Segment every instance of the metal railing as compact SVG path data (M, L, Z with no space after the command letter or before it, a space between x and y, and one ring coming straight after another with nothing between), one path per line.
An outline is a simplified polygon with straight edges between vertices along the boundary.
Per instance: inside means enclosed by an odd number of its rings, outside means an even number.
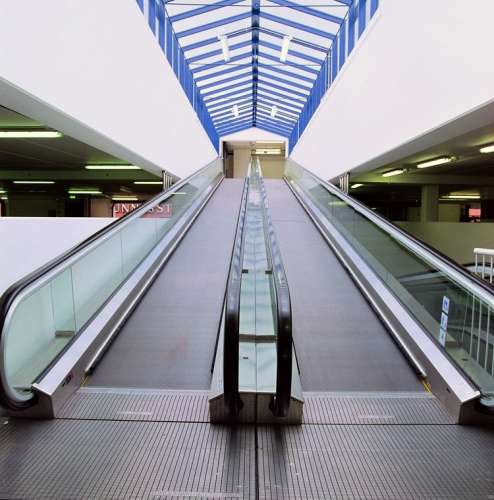
M291 306L288 285L279 249L269 211L266 193L259 164L250 165L248 174L245 182L239 214L226 292L223 363L223 388L226 412L233 417L237 416L243 406L239 389L239 352L241 337L240 332L241 314L242 280L250 271L245 268L244 253L246 234L246 224L249 196L254 188L254 198L257 188L261 198L263 227L268 269L261 270L264 276L268 274L273 285L271 289L274 296L271 305L275 331L271 341L276 342L276 374L275 393L270 405L271 412L277 417L287 417L290 405L291 393L293 348ZM260 271L256 268L252 274Z
M488 279L491 284L493 283L494 267L494 249L474 248L475 266L475 273L483 279ZM486 257L489 260L486 264Z
M268 256L275 287L276 297L276 347L277 357L276 394L271 405L271 409L276 417L286 417L289 410L291 394L293 347L291 302L287 279L279 247L270 214L266 190L262 175L260 175L260 184L264 210L266 238L268 249ZM262 169L257 158L259 172Z
M248 175L245 180L234 243L228 278L225 305L224 350L223 356L224 392L225 406L228 413L232 416L237 415L243 406L239 394L239 343L241 282L242 278L245 233L244 229L245 225L246 207L250 179Z
M33 405L35 396L30 386L60 357L137 267L201 194L212 189L222 176L222 160L217 159L125 216L97 232L87 239L9 287L0 299L0 403L11 410L21 410Z
M386 286L441 350L446 353L452 364L482 395L482 404L492 408L494 401L494 333L491 326L491 317L494 310L494 290L490 284L381 216L329 183L324 181L289 159L285 173L288 181L302 191L363 260L370 269Z

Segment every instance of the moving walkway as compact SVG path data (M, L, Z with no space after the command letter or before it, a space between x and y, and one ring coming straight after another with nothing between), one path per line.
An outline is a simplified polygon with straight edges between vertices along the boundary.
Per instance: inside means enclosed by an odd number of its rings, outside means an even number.
M222 161L217 160L14 285L1 298L0 396L3 405L16 415L54 418L79 387L209 391L211 422L302 423L304 399L315 394L422 393L432 390L459 422L468 422L493 412L494 378L494 335L491 331L492 287L292 161L287 161L284 180L264 180L259 160L254 158L247 179L224 179Z

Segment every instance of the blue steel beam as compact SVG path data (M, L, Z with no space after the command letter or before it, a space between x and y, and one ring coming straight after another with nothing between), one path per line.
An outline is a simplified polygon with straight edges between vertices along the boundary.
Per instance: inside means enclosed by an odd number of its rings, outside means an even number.
M264 130L275 134L286 138L289 138L290 134L284 131L282 131L268 125L260 124L258 124L255 126L261 130Z
M221 137L222 137L241 131L251 128L253 126L250 124L246 124L248 125L243 125L236 127L233 128L229 130L227 130L221 133Z
M249 124L250 127L252 123L252 118L248 118L250 119L240 121L233 123L227 124L217 128L218 133L219 132L224 133L225 130L242 125Z
M205 24L186 30L176 33L176 36L178 39L192 35L215 28L221 26L234 23L235 22L246 19L251 17L251 12L249 11L247 12L224 18Z
M189 63L194 63L201 60L218 55L222 55L222 48L210 51L188 58L187 61ZM252 43L248 40L249 41L240 42L236 44L232 44L229 48L231 51L248 46ZM219 42L218 38L217 40L218 44Z
M286 137L286 138L290 137L290 134L285 133L287 132L282 132L268 126L262 125L256 125L259 130L265 130L266 132L270 132L274 134L279 135L282 137Z
M196 77L195 80L196 83L204 80L209 80L209 79L218 77L223 75L228 74L247 68L251 68L251 64L250 62L245 64L240 64L236 66L233 66L223 70L214 73L210 73L199 77Z
M235 77L231 77L219 80L216 80L212 82L199 86L198 87L201 91L204 89L213 87L219 85L227 84L237 80L249 77L253 74L249 71L233 76Z
M234 105L230 105L223 108L217 112L211 112L211 116L213 120L214 120L221 117L227 116L232 113L232 106ZM238 107L239 105L239 109L250 105L251 103L251 99L249 98L248 100L238 101L233 103L233 104L237 104Z
M185 12L169 17L170 21L172 22L180 21L186 19L209 12L214 10L233 5L243 2L245 0L222 0L222 1L214 3L213 4L189 10Z
M237 103L239 100L252 99L251 88L248 93L240 94L233 98L222 101L212 105L207 106L210 113L214 113L222 109Z
M277 114L273 121L280 124L280 126L285 126L289 128L292 128L296 123L296 122L283 119ZM258 108L258 115L260 119L267 119L271 118L270 112L264 110L260 108Z
M299 83L290 81L268 73L263 71L264 72L259 72L259 76L264 78L268 78L274 81L282 83L282 84L297 88L298 89L304 90L310 93L312 86L308 87L310 86L303 85Z
M305 101L293 96L289 96L279 93L274 90L265 88L260 86L259 91L264 93L264 97L266 97L265 93L271 94L282 99L286 102L286 100L293 101L288 103L286 104L301 106L301 110L305 104Z
M298 58L303 59L316 64L322 65L325 59L319 59L315 57L293 50L289 50L287 54ZM261 39L260 45L264 47L270 48L278 52L281 52L281 46L262 40Z
M258 119L268 123L269 123L276 126L281 129L291 130L295 124L296 123L286 123L281 121L276 118L275 119L271 118L269 114L264 114Z
M182 50L185 52L213 44L218 42L217 36L216 36L186 45L182 46ZM251 29L249 25L249 27L229 33L225 33L225 35L229 40L235 37L237 37L249 32Z
M291 133L291 129L285 128L280 127L270 122L262 120L258 120L258 123L259 125L270 126L275 129L279 130L280 134L282 132L285 134L289 134Z
M238 128L238 127L247 125L248 127L252 126L252 117L242 121L237 121L236 123L232 123L226 124L216 129L218 133L222 133L223 134L228 131L234 128Z
M227 64L232 63L247 58L251 56L250 52L245 52L247 53L240 54L236 56L231 57L229 63L227 63L223 60L216 62L201 65L191 70L192 74L194 74L220 66L223 66Z
M259 78L258 82L271 87L275 89L283 91L294 95L299 97L304 98L304 103L308 95L290 88L287 88L280 85L275 84L270 81L263 80L265 79L263 78ZM267 75L262 75L265 76Z
M340 25L344 19L340 17L336 16L308 7L302 6L291 1L287 0L271 0L269 1L278 5L292 9L327 21Z
M252 49L252 60L253 76L252 85L253 97L252 102L253 122L255 125L257 109L258 67L259 43L259 31L260 21L259 17L260 13L260 0L252 0L251 19L252 37L251 35Z
M303 70L312 74L317 75L319 74L319 69L314 69L314 68L307 65L295 63L289 61L283 62L283 66L288 66ZM259 55L259 56L266 59L271 60L277 63L278 65L282 65L280 62L279 58L263 52L262 51Z
M328 48L323 46L297 38L291 38L291 44L298 45L320 52L327 54ZM273 30L269 28L260 27L260 32L269 36L280 39L283 39L286 35L278 31Z
M305 25L297 22L286 19L282 17L271 14L261 11L260 15L261 18L269 20L273 22L294 28L326 39L333 40L335 39L335 35L331 33L314 28Z
M250 95L251 91L251 88L248 89L238 90L219 96L212 98L207 101L205 101L205 103L208 107L208 108L216 101L220 100L224 98L236 96L238 97L242 94L246 93L248 91Z
M218 132L224 134L229 132L234 129L236 129L240 127L252 127L252 118L243 121L240 121L235 123L231 123L221 127L218 127Z
M230 90L251 84L251 80L249 78L249 80L236 83L226 86L222 88L212 90L207 92L201 93L202 97L204 98L204 102L208 103L211 99L215 98L210 96L214 96L218 97L217 94L225 91Z
M280 111L293 115L295 118L299 116L300 110L297 110L287 107L287 103L276 99L270 98L272 99L266 98L259 94L258 103L265 106L271 106L276 105Z
M289 114L287 114L281 106L276 105L278 111L277 112L277 116L279 116L291 122L296 121L297 121L297 115ZM270 113L273 107L273 104L264 102L265 101L258 101L258 105L259 109L263 109Z
M295 73L287 71L276 66L264 64L259 64L259 67L262 68L268 69L273 72L286 76L310 83L312 85L315 81L315 79L311 78Z
M258 128L262 128L269 127L269 129L275 133L279 134L280 135L287 136L291 133L288 130L280 128L275 125L268 122L262 121L260 121L257 126Z
M241 113L240 112L238 117L226 117L214 123L215 128L219 128L227 124L232 123L232 121L238 120L242 121L252 117L253 115L252 108L251 110L250 106L248 110L243 110L245 111Z

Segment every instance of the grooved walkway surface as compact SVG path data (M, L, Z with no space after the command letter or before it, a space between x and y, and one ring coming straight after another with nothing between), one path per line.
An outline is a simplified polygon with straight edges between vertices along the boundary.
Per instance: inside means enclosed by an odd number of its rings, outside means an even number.
M238 214L244 182L239 179L225 179L218 188L185 236L153 284L126 323L88 381L88 386L107 387L198 390L210 388L210 371L221 315Z
M294 343L300 368L302 386L304 391L411 391L424 392L423 388L409 364L383 325L284 181L267 179L265 182L273 223L279 243L291 295Z

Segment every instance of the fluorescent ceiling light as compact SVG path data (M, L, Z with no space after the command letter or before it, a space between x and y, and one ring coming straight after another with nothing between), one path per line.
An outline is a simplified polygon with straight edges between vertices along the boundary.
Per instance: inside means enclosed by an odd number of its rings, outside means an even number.
M47 181L39 180L41 181L29 180L14 180L13 183L16 184L55 184L55 181Z
M218 39L220 41L223 57L225 62L229 62L230 60L230 55L228 43L228 39L226 35L220 35L219 34Z
M114 196L113 198L112 196L112 201L138 201L138 197L132 196Z
M140 167L133 165L107 165L101 164L99 165L87 165L86 164L85 169L90 170L140 170Z
M289 46L292 39L292 35L284 35L280 55L280 61L282 62L286 62L288 54Z
M271 118L275 118L278 111L278 109L276 105L273 105L271 109L271 110L270 114Z
M365 184L360 183L356 183L358 184L353 184L351 187L351 189L356 189L364 185Z
M282 150L280 149L255 149L255 154L260 155L278 155L282 154Z
M63 134L59 132L53 131L46 131L38 130L40 131L32 130L0 130L0 138L59 138L63 136Z
M441 197L441 199L452 200L478 200L482 197L478 194L474 194L456 195L450 194L452 195L448 195Z
M0 189L0 194L5 194L8 192L6 190L2 189Z
M442 157L431 160L417 164L416 166L420 169L432 167L451 162L455 158L448 156L446 157Z
M95 189L69 189L68 193L70 194L68 195L78 195L76 194L83 195L100 195L103 193L99 190Z
M480 148L480 153L485 153L483 154L489 153L493 153L494 151L494 144L489 145L485 146L484 146Z
M390 171L389 171L382 174L383 177L389 177L399 175L404 173L405 171L405 169L395 169Z
M9 199L5 196L1 196L0 199L6 201Z
M134 181L134 184L139 185L163 185L163 182L161 181Z
M232 112L235 118L238 118L239 116L239 110L238 105L234 104L232 108Z

